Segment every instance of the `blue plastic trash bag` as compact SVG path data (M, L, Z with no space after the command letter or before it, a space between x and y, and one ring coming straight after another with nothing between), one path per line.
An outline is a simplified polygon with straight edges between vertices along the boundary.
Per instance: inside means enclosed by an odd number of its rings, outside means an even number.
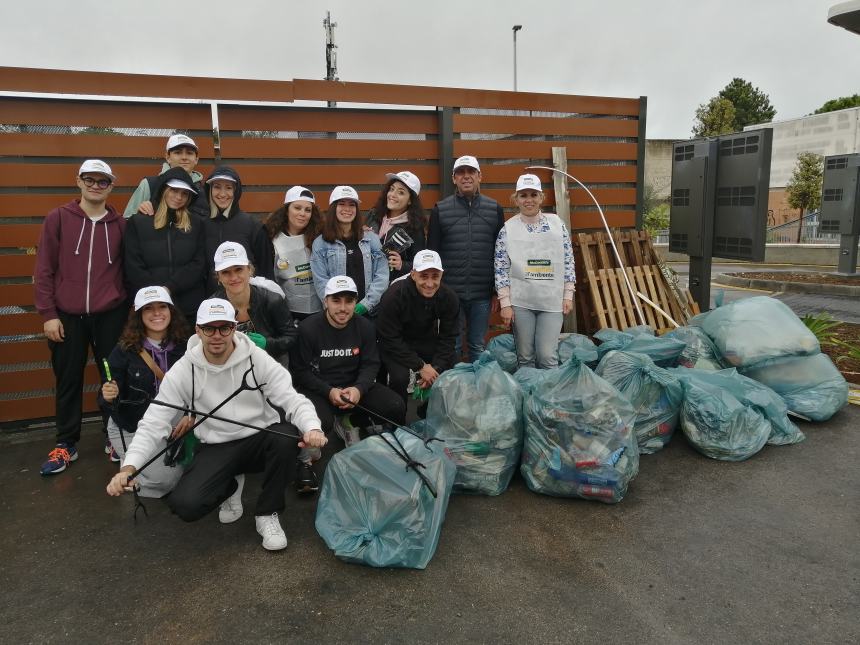
M318 503L315 524L318 533L337 557L345 561L377 567L396 567L424 569L435 553L455 476L455 466L444 453L442 444L433 441L425 446L421 440L402 430L396 430L396 438L412 459L424 466L418 466L438 492L435 498L413 469L408 467L392 448L396 443L391 433L372 436L334 455L327 466Z
M517 371L518 365L515 341L513 334L501 334L491 339L486 348L503 370L509 373L513 373Z
M725 368L718 350L714 344L701 328L690 326L683 326L665 334L661 338L671 338L681 340L687 344L681 354L678 362L681 367L693 368L717 371Z
M654 329L647 325L638 325L636 326L632 326L625 329L624 332L633 336L645 335L648 336L655 336L655 332Z
M521 472L529 488L535 492L562 497L577 497L609 503L619 502L625 494L629 483L638 472L639 454L633 429L635 412L626 397L610 384L574 358L558 369L550 370L540 383L526 398L526 431Z
M684 385L684 398L680 417L681 427L686 437L698 451L711 458L732 461L743 461L755 454L767 443L782 445L801 442L805 437L787 417L787 409L781 398L768 388L740 374L733 368L716 372L696 369L677 368L670 370Z
M488 351L484 352L475 363L462 363L441 374L431 387L425 425L426 436L444 440L444 450L457 466L454 491L494 495L501 494L507 488L520 460L523 433L522 390L512 376L504 372Z
M525 397L536 387L539 387L540 381L550 373L560 368L540 369L532 367L522 367L513 375L515 379L520 386Z
M588 337L580 334L571 333L560 341L558 347L558 362L560 366L568 361L572 356L576 356L580 361L592 367L596 366L598 359L598 353L596 344Z
M742 371L745 375L769 387L782 397L789 410L815 421L825 421L829 419L847 403L849 390L848 383L826 354L820 353L816 355L773 360Z
M736 301L692 318L688 324L700 327L713 341L726 364L733 367L751 367L764 361L783 357L812 355L820 352L820 346L815 336L787 305L769 296L759 296Z
M619 350L644 354L650 357L658 367L675 367L681 354L686 347L686 343L678 339L662 337L655 337L641 332L636 335L608 328L597 331L593 336L602 342L596 349L601 359L608 351Z
M612 351L605 355L595 373L609 382L628 398L636 413L634 429L641 454L651 454L663 448L671 439L678 422L680 407L683 401L683 387L677 378L664 369L656 366L647 355L623 351Z

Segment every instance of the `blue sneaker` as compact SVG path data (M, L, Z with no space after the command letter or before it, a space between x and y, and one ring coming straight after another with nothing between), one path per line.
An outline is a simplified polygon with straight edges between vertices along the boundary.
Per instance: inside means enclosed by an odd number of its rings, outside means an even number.
M57 474L65 470L68 464L78 459L78 454L75 444L61 442L49 453L48 460L43 463L40 469L40 475L48 475Z

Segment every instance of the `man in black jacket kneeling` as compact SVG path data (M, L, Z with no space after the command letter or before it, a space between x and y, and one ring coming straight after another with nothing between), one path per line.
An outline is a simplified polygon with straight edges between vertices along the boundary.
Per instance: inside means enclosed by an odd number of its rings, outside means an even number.
M431 249L416 253L410 274L392 283L381 300L377 322L377 333L380 343L382 361L389 374L389 387L406 400L410 371L415 373L415 386L427 390L442 372L452 367L456 363L455 344L458 333L459 301L455 292L441 282L443 271L440 255Z

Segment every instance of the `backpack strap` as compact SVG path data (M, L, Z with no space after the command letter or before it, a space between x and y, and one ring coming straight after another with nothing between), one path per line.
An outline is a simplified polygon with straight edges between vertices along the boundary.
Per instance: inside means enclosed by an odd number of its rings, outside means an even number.
M139 355L153 373L160 384L164 377L164 373L158 365L154 361L152 357L145 349L140 349Z

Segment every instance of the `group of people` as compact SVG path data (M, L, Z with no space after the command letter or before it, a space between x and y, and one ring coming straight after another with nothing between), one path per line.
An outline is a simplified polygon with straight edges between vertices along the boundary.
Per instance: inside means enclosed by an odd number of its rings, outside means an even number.
M283 204L261 222L241 210L242 179L234 169L219 165L205 180L196 170L199 152L192 138L179 134L169 137L161 174L141 180L122 216L107 202L116 178L104 160L85 160L76 178L81 197L47 214L37 251L34 302L43 319L56 381L57 443L40 470L44 476L63 472L76 458L81 428L84 369L90 347L104 378L98 396L107 429L105 451L122 465L107 487L112 496L134 489L141 496L164 497L172 511L191 522L218 508L222 523L241 518L245 472L265 473L254 512L265 549L284 549L287 541L277 516L284 508L284 490L292 479L301 493L319 489L313 465L330 436L338 435L348 447L366 434L405 424L409 389L421 399L438 377L465 354L473 361L483 351L494 291L503 321L513 324L520 364L552 367L563 314L570 312L575 278L569 234L557 216L540 211L543 195L537 176L521 175L511 198L520 211L506 223L502 206L482 193L479 161L468 155L455 160L453 174L455 194L437 202L426 219L419 177L408 171L389 174L373 208L362 219L359 194L352 186L335 186L322 215L313 191L298 185L287 190Z

